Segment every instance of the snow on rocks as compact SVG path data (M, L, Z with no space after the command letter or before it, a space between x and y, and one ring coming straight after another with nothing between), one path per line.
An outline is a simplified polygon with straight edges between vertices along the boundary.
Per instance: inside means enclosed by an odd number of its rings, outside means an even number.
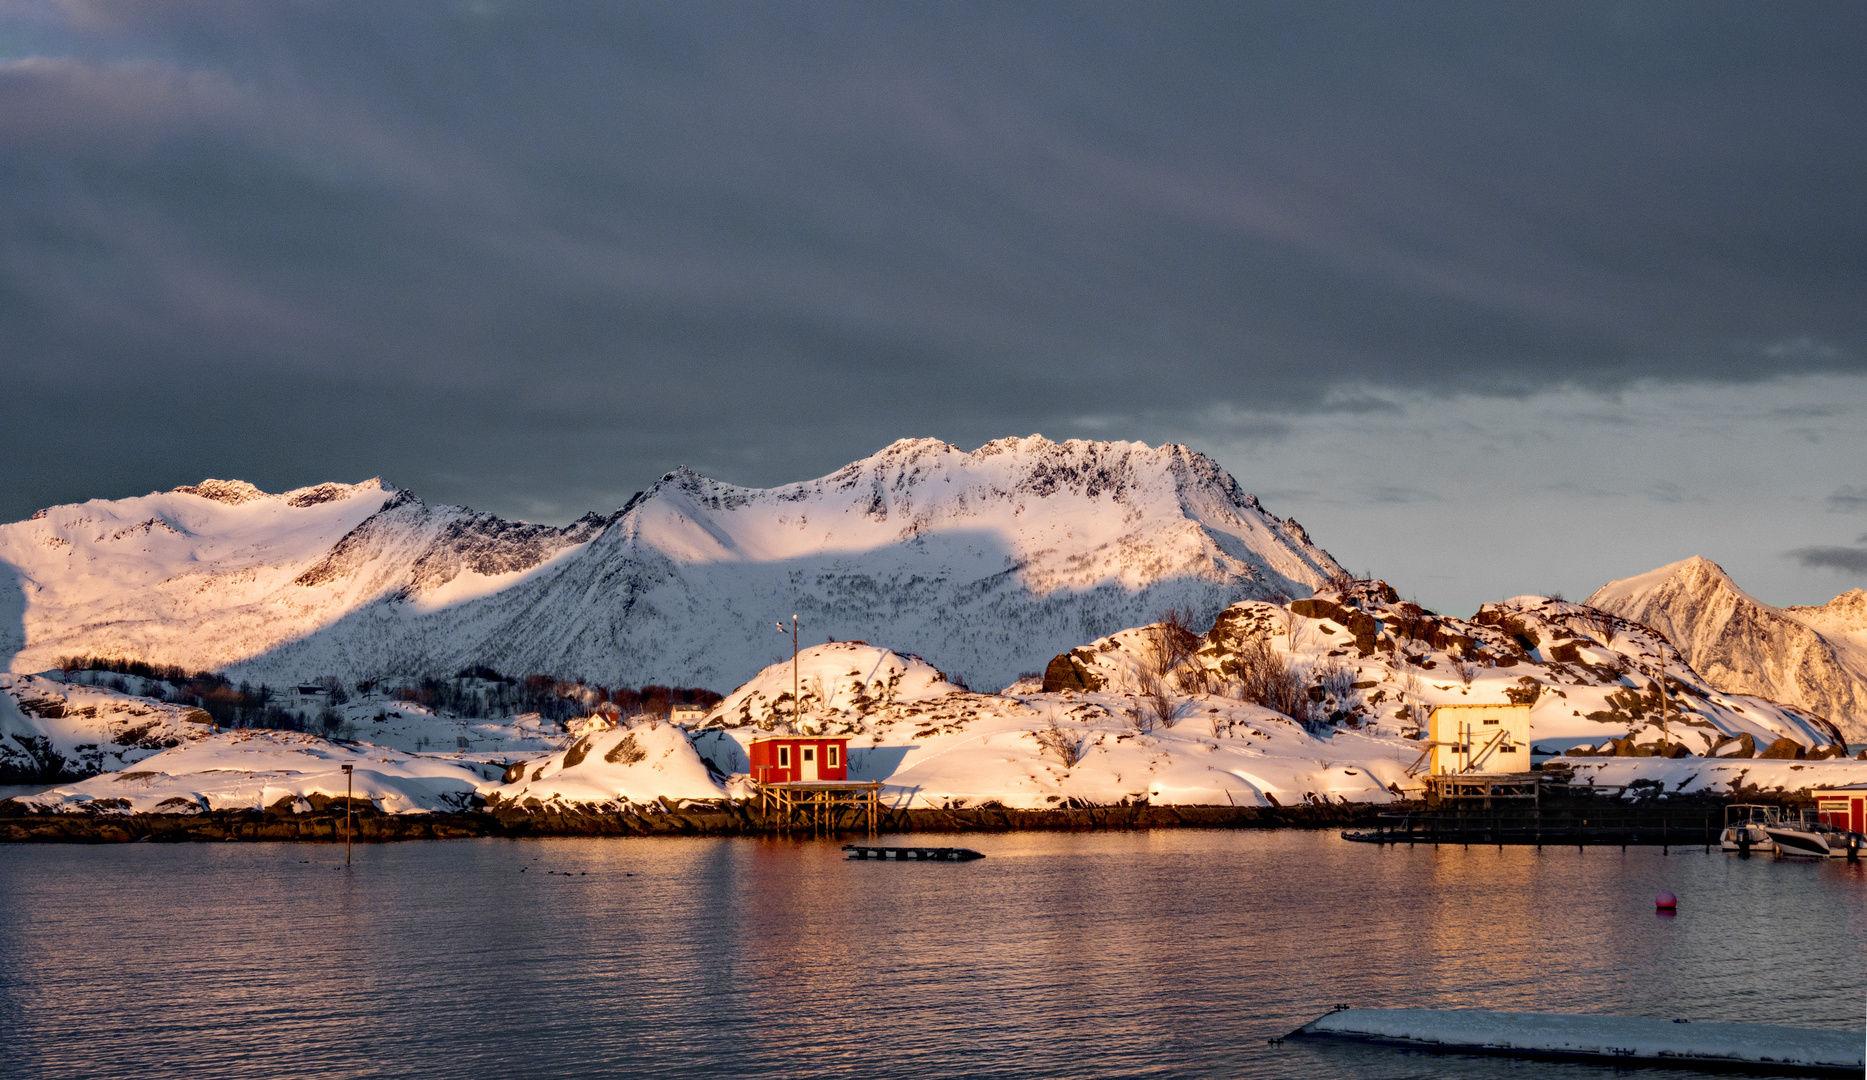
M770 731L780 727L808 734L839 734L861 730L866 716L894 702L931 700L962 691L942 673L920 657L861 642L836 642L801 650L794 665L790 660L768 666L716 705L700 727L738 726Z
M543 759L516 764L508 772L509 782L485 790L491 804L541 805L552 802L587 805L660 803L670 806L685 801L724 799L728 793L697 752L685 729L658 720L616 726L601 717L592 717L579 726L580 735L568 748Z
M463 810L479 804L478 790L498 778L497 768L464 761L410 754L368 744L342 744L302 733L247 730L217 734L155 754L129 769L12 800L34 813L183 814L225 810L263 810L277 807L283 801L299 813L313 809L308 797L341 798L347 790L343 764L355 767L349 783L355 798L368 800L384 813L419 813Z
M974 693L953 685L917 656L847 641L814 647L799 654L799 681L811 680L796 720L790 711L791 663L773 664L719 704L694 734L695 747L723 774L745 774L750 741L779 731L849 736L849 778L882 781L884 798L896 806L1045 808L1126 803L1257 806L1389 801L1418 750L1397 737L1351 732L1323 738L1263 707L1216 695L1187 695L1165 721L1144 714L1130 694L1071 691L1014 696Z
M1444 704L1517 702L1531 704L1532 738L1632 755L1655 753L1663 737L1673 753L1732 754L1748 741L1763 747L1785 737L1810 752L1839 743L1838 734L1812 714L1751 696L1721 693L1710 686L1660 637L1644 627L1587 606L1528 596L1483 606L1471 621L1442 616L1400 600L1384 582L1363 581L1283 604L1247 600L1225 610L1205 637L1182 648L1189 654L1164 671L1159 662L1167 631L1159 625L1124 631L1071 650L1051 661L1044 685L1143 694L1153 684L1175 694L1197 690L1238 695L1268 667L1284 671L1300 690L1282 710L1319 726L1340 724L1398 734L1416 732L1433 707ZM1657 682L1663 666L1666 683L1664 730Z
M130 766L164 750L211 735L216 730L210 717L200 710L158 701L107 688L70 684L45 676L0 674L0 782L72 779Z
M1810 762L1791 759L1726 759L1691 756L1682 758L1606 757L1563 760L1573 771L1573 783L1599 787L1672 794L1705 793L1728 797L1762 793L1792 793L1815 788L1867 783L1867 761L1846 759Z

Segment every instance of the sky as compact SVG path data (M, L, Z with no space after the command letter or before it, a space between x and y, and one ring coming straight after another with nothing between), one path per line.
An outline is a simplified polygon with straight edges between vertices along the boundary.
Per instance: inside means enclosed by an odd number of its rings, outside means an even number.
M1208 453L1342 560L1443 611L1530 591L1569 595L1699 553L1767 603L1819 603L1867 576L1867 7L1843 3L1340 4L1138 3L323 3L0 1L0 457L0 515L235 476L272 490L380 475L425 497L547 523L614 508L675 465L756 487L821 476L900 437L939 437L967 449L1005 435L1182 442Z

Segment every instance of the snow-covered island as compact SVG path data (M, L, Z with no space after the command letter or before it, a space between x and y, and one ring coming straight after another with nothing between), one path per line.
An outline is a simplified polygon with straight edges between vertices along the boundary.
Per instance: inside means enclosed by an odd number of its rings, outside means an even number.
M1 530L0 645L12 657L0 683L0 781L59 785L0 805L0 815L36 818L326 814L349 764L355 796L381 817L497 815L509 821L743 807L750 790L748 745L759 736L802 732L846 738L851 778L876 783L895 812L1062 814L1109 807L1218 808L1238 816L1385 806L1420 795L1424 719L1438 704L1527 704L1533 747L1579 789L1644 797L1776 793L1867 780L1867 762L1846 759L1847 736L1863 729L1857 596L1819 610L1768 609L1743 595L1712 564L1696 559L1605 587L1588 605L1529 595L1485 605L1468 620L1427 612L1378 580L1355 580L1294 521L1274 516L1212 460L1184 446L1030 438L997 439L968 453L938 440L903 440L821 478L769 489L740 488L677 469L614 512L551 528L423 501L379 480L268 493L240 481L213 480L139 497L51 507ZM825 642L781 662L768 617L795 612Z
M8 803L12 815L182 815L226 811L309 813L344 795L343 763L353 764L354 795L380 814L648 814L740 804L751 794L746 747L754 737L789 732L847 737L851 779L880 781L884 803L895 809L1048 811L1111 806L1277 808L1383 805L1418 796L1421 722L1434 705L1509 701L1530 704L1533 741L1584 784L1639 794L1781 792L1867 780L1867 761L1848 759L1834 730L1817 716L1756 697L1715 691L1651 630L1587 606L1530 596L1484 607L1471 621L1440 616L1400 600L1380 581L1344 582L1294 602L1242 601L1224 610L1203 636L1174 620L1120 631L1055 656L1044 673L991 693L968 690L913 653L853 641L804 648L796 661L770 665L703 713L680 722L604 709L562 724L529 717L466 719L405 702L370 716L376 741L293 732L218 729L205 717L128 692L38 676L6 678L0 716L14 742L23 734L86 754L110 771ZM1656 677L1663 666L1667 698L1663 726Z

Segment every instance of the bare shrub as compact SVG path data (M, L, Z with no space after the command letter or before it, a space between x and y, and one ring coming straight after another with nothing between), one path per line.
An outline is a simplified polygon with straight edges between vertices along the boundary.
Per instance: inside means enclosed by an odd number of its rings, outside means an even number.
M1450 669L1461 681L1467 688L1471 685L1479 669L1479 665L1467 657L1460 656L1452 658L1449 662Z
M1312 716L1312 706L1301 670L1276 652L1266 637L1253 637L1245 640L1233 654L1237 677L1236 694L1243 700L1266 707L1307 724Z
M1427 713L1422 679L1414 671L1407 671L1400 683L1397 698L1401 703L1400 716L1405 720L1420 728L1424 727Z
M1151 672L1144 671L1140 678L1140 692L1137 696L1136 706L1130 711L1140 717L1134 721L1137 729L1145 733L1157 727L1172 728L1182 715L1184 702L1172 695L1165 680Z
M1312 622L1306 618L1291 612L1287 612L1285 629L1288 650L1292 655L1306 647L1315 637Z
M1573 619L1589 630L1599 643L1605 646L1611 644L1617 629L1615 616L1598 608L1584 607L1579 611L1574 613Z
M1196 652L1203 636L1193 629L1195 616L1189 607L1175 607L1160 613L1153 624L1145 629L1150 647L1144 662L1154 675L1165 678L1171 675Z
M1080 762L1087 749L1087 740L1085 734L1065 730L1058 727L1053 719L1048 726L1032 733L1042 750L1055 756L1067 770Z
M1312 676L1326 698L1333 698L1339 710L1350 713L1360 710L1362 703L1360 691L1354 686L1358 672L1339 659L1329 658L1316 667Z

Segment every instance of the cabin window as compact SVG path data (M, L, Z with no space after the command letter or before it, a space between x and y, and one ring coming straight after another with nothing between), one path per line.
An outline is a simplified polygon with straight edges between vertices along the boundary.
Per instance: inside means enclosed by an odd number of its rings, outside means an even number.
M802 749L802 760L807 762L814 761L814 748L807 747Z
M834 768L838 766L838 747L832 746L827 748L826 753L826 763L829 767Z
M1487 726L1497 726L1501 721L1497 718L1487 718L1483 720L1483 724Z
M790 747L780 747L778 750L778 763L780 768L788 768L790 765Z

